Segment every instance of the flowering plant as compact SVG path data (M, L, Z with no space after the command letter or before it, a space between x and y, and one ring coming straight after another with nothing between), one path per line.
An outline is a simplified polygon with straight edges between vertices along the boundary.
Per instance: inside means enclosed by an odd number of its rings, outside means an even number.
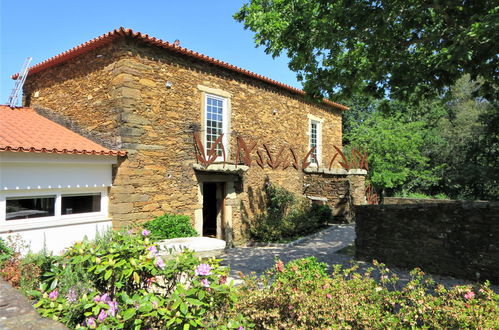
M227 269L219 266L219 261L215 259L202 261L189 251L174 255L163 253L148 238L149 233L145 230L114 232L104 240L78 242L66 251L56 267L67 268L77 265L87 273L91 288L85 291L75 288L62 292L53 277L49 282L41 283L41 290L34 294L38 300L35 306L43 316L58 320L70 327L80 327L101 329L118 328L175 328L189 326L197 328L222 326L228 328L243 326L242 319L233 322L231 318L220 317L231 311L236 298L231 282L227 283Z

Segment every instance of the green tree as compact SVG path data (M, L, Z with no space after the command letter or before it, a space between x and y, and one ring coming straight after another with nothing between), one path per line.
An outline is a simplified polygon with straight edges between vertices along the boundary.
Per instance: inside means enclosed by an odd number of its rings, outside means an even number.
M299 79L304 81L304 88L310 95L333 98L339 95L349 97L357 93L379 97L388 96L393 99L408 99L414 95L427 96L444 93L466 72L474 79L481 76L484 82L478 93L489 100L497 99L497 80L499 27L499 8L496 1L488 0L471 1L417 0L379 0L375 1L325 0L251 0L233 17L255 33L255 43L265 47L265 51L275 57L285 51L290 60L289 67L297 73Z
M354 147L368 152L370 168L369 180L377 189L382 190L386 195L402 190L421 190L428 189L437 183L439 179L439 167L430 168L430 160L425 153L425 149L430 133L425 122L421 121L406 121L402 113L386 115L378 111L362 122L357 122L344 136L350 143L349 147ZM388 107L385 103L382 107Z
M475 91L480 88L480 82L470 80L468 76L464 76L450 89L451 99L446 105L446 114L437 122L437 128L443 140L432 158L432 164L444 164L446 169L442 172L440 186L450 196L460 198L499 199L499 143L499 113L494 104L473 96Z

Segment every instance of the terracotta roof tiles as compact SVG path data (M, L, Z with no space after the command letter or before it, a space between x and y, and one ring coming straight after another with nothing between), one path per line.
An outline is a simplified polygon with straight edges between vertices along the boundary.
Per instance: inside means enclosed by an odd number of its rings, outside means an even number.
M304 91L282 83L264 76L252 72L202 54L188 49L175 44L158 39L145 34L121 27L91 40L33 66L28 71L32 74L43 70L66 61L72 58L109 43L118 38L123 36L127 36L168 50L177 53L206 62L244 75L284 89L299 95L305 95ZM348 107L323 98L323 102L328 105L340 110L348 110ZM12 76L13 80L17 78L18 74Z
M104 155L122 156L126 155L126 151L117 151L108 149L42 116L37 114L35 110L28 108L11 108L0 104L0 151L25 152L71 154Z

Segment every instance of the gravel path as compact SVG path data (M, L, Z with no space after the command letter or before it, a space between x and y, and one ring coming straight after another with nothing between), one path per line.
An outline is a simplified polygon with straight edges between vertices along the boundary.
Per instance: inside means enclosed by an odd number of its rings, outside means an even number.
M249 274L254 272L259 276L266 270L274 266L277 258L286 263L292 260L311 256L315 256L320 261L332 265L340 264L344 267L350 267L355 260L350 256L343 254L335 253L349 245L354 244L355 236L355 225L335 225L323 231L301 240L295 244L266 247L240 247L228 250L220 257L223 259L222 264L230 267L231 271L231 276L235 279L236 283L240 281L238 273ZM448 287L473 283L469 281L446 276L432 275L435 281ZM399 288L405 285L411 279L408 270L394 268L389 270L394 273L400 278L399 283ZM373 264L365 262L358 262L360 266L359 271L362 272ZM499 285L494 285L490 287L497 293L499 293ZM374 274L376 278L378 274Z

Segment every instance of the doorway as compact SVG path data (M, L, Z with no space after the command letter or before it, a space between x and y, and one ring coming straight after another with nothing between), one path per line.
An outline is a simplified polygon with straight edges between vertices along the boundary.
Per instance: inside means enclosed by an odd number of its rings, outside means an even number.
M215 182L205 182L203 185L203 236L221 239L225 239L224 232L224 215L225 193L225 183Z

